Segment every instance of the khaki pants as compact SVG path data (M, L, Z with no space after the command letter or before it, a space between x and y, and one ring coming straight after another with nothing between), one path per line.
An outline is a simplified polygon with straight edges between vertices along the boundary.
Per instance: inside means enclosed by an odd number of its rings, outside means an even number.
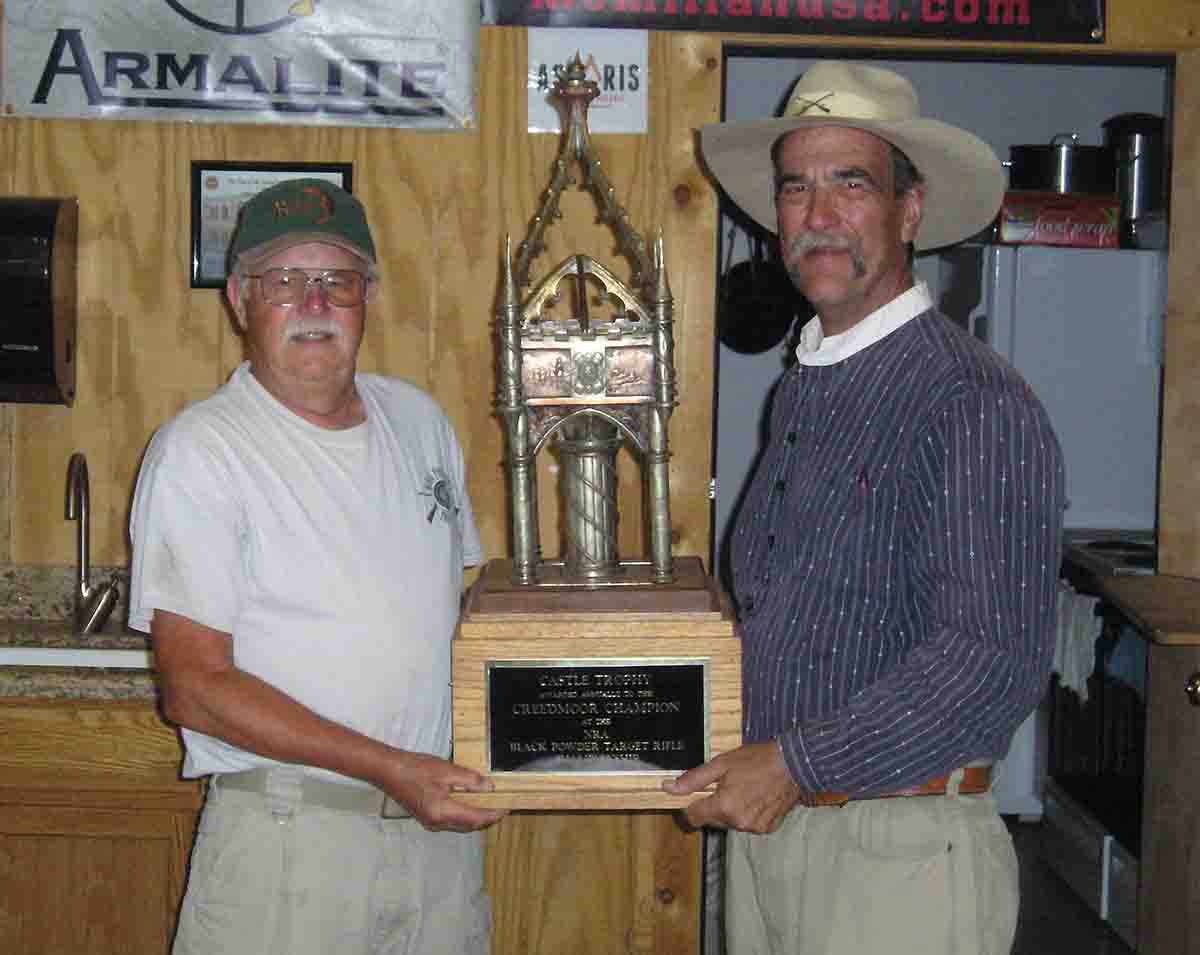
M730 832L727 848L726 918L729 955L1009 955L1015 932L1018 906L1018 869L1012 841L990 794L971 796L924 796L855 801L842 807L794 808L776 833L763 836Z
M220 788L219 782L213 784L201 818L173 955L328 955L487 955L490 942L490 910L482 886L482 840L479 834L431 833L413 819L391 819L291 803L286 799Z

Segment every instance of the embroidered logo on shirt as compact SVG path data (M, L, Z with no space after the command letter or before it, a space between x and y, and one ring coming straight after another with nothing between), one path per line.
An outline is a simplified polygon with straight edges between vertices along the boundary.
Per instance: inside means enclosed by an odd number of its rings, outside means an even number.
M449 521L452 515L456 517L461 509L454 488L449 478L441 468L435 468L425 477L423 489L419 492L422 497L430 498L430 503L425 519L431 524L436 519L443 522Z

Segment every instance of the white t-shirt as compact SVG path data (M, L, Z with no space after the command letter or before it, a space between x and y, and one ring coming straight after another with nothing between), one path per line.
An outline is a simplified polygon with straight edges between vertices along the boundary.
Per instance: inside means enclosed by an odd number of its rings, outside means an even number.
M450 745L450 643L459 613L464 567L479 563L483 553L466 492L462 452L443 411L425 392L399 380L360 373L355 381L366 411L366 423L344 430L322 429L292 413L260 385L244 363L215 395L188 408L157 431L148 449L138 479L131 519L133 551L129 625L148 632L155 608L171 612L233 635L234 662L326 718L403 749L448 756ZM185 776L252 769L273 762L185 728Z

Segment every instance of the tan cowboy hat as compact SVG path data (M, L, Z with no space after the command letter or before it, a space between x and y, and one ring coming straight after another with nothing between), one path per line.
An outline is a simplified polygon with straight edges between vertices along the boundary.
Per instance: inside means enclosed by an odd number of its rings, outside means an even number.
M914 244L919 251L949 245L980 232L996 217L1005 187L1003 167L991 147L973 134L940 121L920 117L918 99L911 82L894 72L876 67L837 61L821 61L810 67L796 83L780 118L756 121L708 125L701 130L701 145L705 160L727 194L757 222L772 232L777 229L771 148L782 135L800 128L829 125L863 129L902 149L926 180L923 219Z

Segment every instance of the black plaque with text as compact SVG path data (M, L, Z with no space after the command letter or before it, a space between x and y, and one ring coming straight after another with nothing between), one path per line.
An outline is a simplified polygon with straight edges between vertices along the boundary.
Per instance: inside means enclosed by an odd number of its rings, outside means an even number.
M488 744L491 772L679 772L701 764L708 758L706 660L630 660L488 662Z
M682 31L877 37L920 37L932 39L1093 44L1105 41L1106 0L955 0L711 0L589 0L493 0L482 21L488 24L562 28L596 27Z

